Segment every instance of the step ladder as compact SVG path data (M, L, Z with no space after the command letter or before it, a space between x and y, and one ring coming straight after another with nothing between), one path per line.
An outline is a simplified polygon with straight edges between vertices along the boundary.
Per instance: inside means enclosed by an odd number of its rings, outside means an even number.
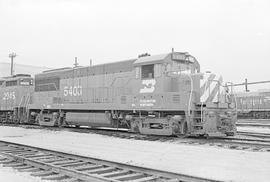
M194 131L198 131L203 129L204 122L203 119L203 109L204 107L202 105L198 104L195 105L195 110L192 111L191 118L191 130Z

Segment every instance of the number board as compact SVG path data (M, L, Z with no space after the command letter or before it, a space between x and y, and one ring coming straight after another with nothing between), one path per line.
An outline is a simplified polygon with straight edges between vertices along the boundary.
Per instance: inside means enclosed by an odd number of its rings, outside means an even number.
M172 56L172 60L181 61L185 61L186 59L186 55L182 53L173 53Z

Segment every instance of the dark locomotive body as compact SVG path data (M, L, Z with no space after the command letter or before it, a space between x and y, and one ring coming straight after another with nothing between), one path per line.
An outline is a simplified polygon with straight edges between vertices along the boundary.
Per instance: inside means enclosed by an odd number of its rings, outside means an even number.
M270 117L270 91L257 91L259 92L254 92L240 93L236 94L237 108L238 114L238 118L253 119L269 119Z

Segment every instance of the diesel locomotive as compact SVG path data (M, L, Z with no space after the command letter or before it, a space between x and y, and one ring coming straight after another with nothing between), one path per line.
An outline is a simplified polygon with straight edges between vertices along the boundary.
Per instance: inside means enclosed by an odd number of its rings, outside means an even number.
M33 78L22 75L4 79L0 90L1 98L0 104L2 120L10 118L16 122L35 123L46 126L61 126L65 125L97 127L125 128L132 132L151 135L170 135L219 136L234 135L236 131L235 123L237 118L235 107L229 98L230 94L222 83L222 79L213 74L204 75L200 71L200 65L193 55L185 52L172 52L170 53L151 56L147 54L135 59L85 67L70 67L45 71L35 76L33 85ZM10 81L15 81L11 87Z
M31 75L25 74L18 74L13 76L2 78L0 81L0 97L1 95L0 102L0 121L4 121L21 122L27 120L27 107L29 103L31 95L34 89L33 84L33 79Z

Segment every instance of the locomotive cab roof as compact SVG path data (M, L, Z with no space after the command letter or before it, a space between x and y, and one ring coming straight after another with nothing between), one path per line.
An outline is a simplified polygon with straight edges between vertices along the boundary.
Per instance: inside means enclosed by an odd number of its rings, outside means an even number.
M4 77L4 81L17 80L27 78L31 78L31 75L27 74L17 74L12 76L6 77Z
M171 53L162 54L150 56L146 55L147 56L140 57L135 61L133 65L136 66L146 65L150 64L167 63L171 61L177 61L184 62L190 64L196 64L199 69L199 64L196 59L196 58L192 56L187 52L173 52Z
M160 55L146 56L140 57L134 62L134 66L137 66L149 64L154 64L163 62L165 59L166 58L167 58L169 54L158 54Z

